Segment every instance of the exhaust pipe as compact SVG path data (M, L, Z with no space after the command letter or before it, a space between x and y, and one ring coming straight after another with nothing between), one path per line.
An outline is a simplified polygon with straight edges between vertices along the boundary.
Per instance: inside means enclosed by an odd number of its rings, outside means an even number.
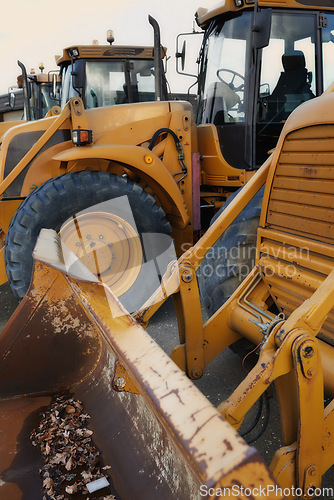
M28 80L25 65L18 60L17 62L22 72L22 78L23 88L24 102L26 117L26 121L31 121L31 113L29 103L29 97Z
M153 17L149 15L148 18L149 22L153 28L154 32L154 58L155 80L155 93L156 101L161 101L162 95L162 74L160 50L161 45L160 36L160 28L158 23Z

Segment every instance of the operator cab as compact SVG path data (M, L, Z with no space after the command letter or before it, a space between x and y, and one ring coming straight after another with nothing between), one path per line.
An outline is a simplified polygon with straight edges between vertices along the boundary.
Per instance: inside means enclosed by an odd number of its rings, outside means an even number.
M154 101L156 99L154 57L153 47L107 46L93 45L72 47L64 50L64 54L57 62L61 69L62 90L61 99L61 107L63 108L70 98L78 95L83 99L86 109L128 103Z
M203 42L199 81L199 102L197 118L198 124L212 123L216 125L224 158L231 166L251 170L262 164L268 156L268 152L275 146L282 128L289 114L300 104L321 94L334 79L334 13L316 12L311 10L277 9L270 9L271 26L268 39L263 47L257 48L254 42L254 26L257 16L266 9L256 12L252 9L216 16L207 24Z
M57 72L44 73L40 66L41 71L38 75L32 69L28 77L28 82L29 88L28 93L29 97L30 117L33 120L37 120L45 117L52 107L58 104L55 98L52 97L52 75L53 73L56 80L56 85L58 89L60 84L59 80L59 76Z

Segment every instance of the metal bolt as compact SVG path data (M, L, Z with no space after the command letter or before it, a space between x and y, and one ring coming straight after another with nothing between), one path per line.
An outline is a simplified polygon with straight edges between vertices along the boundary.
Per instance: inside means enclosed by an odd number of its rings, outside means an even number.
M307 376L312 377L315 373L315 372L314 368L311 368L307 370Z
M315 483L310 483L309 485L308 483L307 490L310 493L307 493L311 495L312 493L311 489L312 490L314 490L312 491L316 490L317 487Z
M310 346L306 346L303 350L303 356L306 357L312 357L314 353L314 351L313 347Z
M113 260L114 258L115 260L116 256L113 252L112 257Z
M112 241L111 243L110 241L107 245L108 247L112 247L113 245Z
M198 379L203 375L203 371L201 367L196 366L196 367L193 368L191 372L191 377L194 379Z
M186 283L188 283L192 281L193 277L192 272L188 270L187 272L187 270L182 273L182 280Z
M86 237L87 239L91 239L91 235L89 234L87 234Z
M95 247L95 243L93 242L91 242L90 245L90 247L93 247L91 248Z
M121 389L122 388L124 388L126 383L125 379L122 377L118 378L115 382L115 386Z
M74 244L79 247L80 245L81 247L81 243L78 241Z
M101 233L99 236L99 239L103 239L104 237Z
M309 470L309 475L311 476L315 476L317 472L317 471L316 467L311 467Z

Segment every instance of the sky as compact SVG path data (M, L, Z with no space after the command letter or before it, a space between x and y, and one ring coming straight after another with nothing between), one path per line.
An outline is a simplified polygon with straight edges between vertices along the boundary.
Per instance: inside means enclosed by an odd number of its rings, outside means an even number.
M217 4L217 0L111 0L83 0L76 2L65 0L2 0L2 19L0 31L1 70L0 75L0 94L5 93L10 86L16 85L16 78L21 73L16 60L23 62L29 72L32 67L38 71L39 62L43 62L46 71L56 69L55 56L62 54L63 48L76 44L91 44L93 40L98 40L100 44L106 44L106 34L108 29L113 29L115 38L115 44L126 45L153 45L153 30L148 21L149 14L157 20L160 26L162 44L167 47L168 54L171 58L168 63L168 78L173 91L181 92L186 91L191 80L185 77L176 76L174 58L176 38L179 33L192 31L194 24L194 15L198 7L209 8Z

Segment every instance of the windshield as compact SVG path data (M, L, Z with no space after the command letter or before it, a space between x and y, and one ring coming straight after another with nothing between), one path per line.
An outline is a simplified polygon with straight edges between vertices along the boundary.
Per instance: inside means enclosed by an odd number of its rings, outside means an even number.
M316 71L315 62L316 58L315 27L316 18L314 14L278 13L273 13L270 40L269 45L262 50L262 58L260 84L258 101L257 126L257 162L260 163L266 159L269 150L275 146L284 123L292 111L301 104L317 95L316 82Z
M73 89L72 82L72 69L71 64L63 69L61 77L62 84L61 89L61 107L62 109L71 98L79 95L78 92Z
M248 40L252 15L249 11L241 16L230 20L223 25L217 25L207 38L204 49L205 55L205 64L202 69L204 80L204 84L201 92L198 119L200 123L210 123L219 124L231 122L245 122L245 80L248 76L247 71L247 58Z
M323 26L322 31L322 55L323 69L324 91L334 80L334 14L329 14L325 16L324 28Z
M87 108L134 102L155 101L154 60L133 60L131 61L98 61L86 63L86 104Z
M92 108L132 102L143 102L155 100L155 91L154 60L145 60L135 59L133 60L104 60L86 61L85 67L86 75L84 94L86 108ZM62 108L70 98L78 93L72 88L71 66L68 66L63 77Z

